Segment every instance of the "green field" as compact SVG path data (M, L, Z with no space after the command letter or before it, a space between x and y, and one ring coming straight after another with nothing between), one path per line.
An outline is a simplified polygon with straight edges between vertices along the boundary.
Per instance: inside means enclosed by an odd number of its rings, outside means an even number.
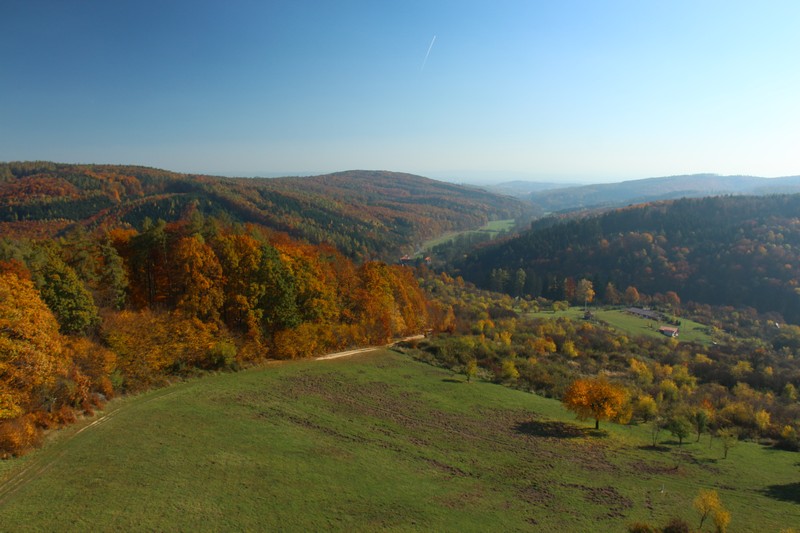
M648 428L602 424L600 433L587 429L592 423L576 423L558 402L488 383L465 383L460 377L389 350L328 361L287 362L233 374L219 374L113 402L95 418L51 435L43 449L0 465L0 531L219 531L223 530L360 531L621 531L633 519L664 523L671 516L683 516L695 526L699 521L690 504L700 488L715 488L732 515L730 531L774 531L800 523L800 455L740 442L723 461L719 443L669 444L650 450Z
M445 243L451 241L459 235L473 233L485 233L490 234L490 238L496 237L498 233L505 231L509 231L514 227L515 219L509 219L507 220L501 220L491 221L476 230L470 230L459 232L450 232L425 242L421 245L421 250L426 251Z
M634 316L620 309L602 309L590 308L595 318L630 336L637 336L642 335L664 339L664 335L658 332L658 328L662 325L670 325L665 323L660 323ZM709 327L694 321L680 317L679 336L676 340L686 342L694 342L707 345L712 344L712 339L708 332ZM541 311L529 314L532 316L546 318L554 318L565 316L574 320L583 320L584 307L576 306L564 311L553 312L549 311Z

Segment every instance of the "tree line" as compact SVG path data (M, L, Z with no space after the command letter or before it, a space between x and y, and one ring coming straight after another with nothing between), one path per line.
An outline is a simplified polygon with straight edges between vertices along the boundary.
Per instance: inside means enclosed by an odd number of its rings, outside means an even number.
M429 305L410 269L373 261L356 264L331 247L310 245L256 225L241 225L205 217L195 209L177 222L145 221L141 230L126 228L90 233L78 227L56 240L0 239L0 454L18 453L35 443L41 429L70 422L77 413L91 411L113 395L160 385L171 379L210 370L233 369L270 358L296 358L355 346L387 343L393 337L422 332L427 327Z

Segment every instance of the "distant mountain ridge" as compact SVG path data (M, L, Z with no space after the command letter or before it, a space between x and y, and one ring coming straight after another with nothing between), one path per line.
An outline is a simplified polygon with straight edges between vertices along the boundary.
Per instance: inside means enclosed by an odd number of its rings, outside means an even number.
M792 176L780 178L766 178L751 176L724 176L713 174L696 174L632 180L616 183L568 187L533 192L525 198L548 212L603 207L616 207L630 204L689 197L698 197L733 194L757 195L800 192L800 176Z
M146 167L111 165L79 165L42 162L0 163L0 234L51 237L70 226L81 225L88 229L129 224L139 229L145 219L177 220L194 208L204 215L221 216L240 222L256 223L316 244L329 243L351 257L396 257L399 252L408 253L421 241L445 232L476 228L493 219L516 218L533 210L530 206L513 198L404 173L358 170L308 177L262 178L231 178L184 174Z

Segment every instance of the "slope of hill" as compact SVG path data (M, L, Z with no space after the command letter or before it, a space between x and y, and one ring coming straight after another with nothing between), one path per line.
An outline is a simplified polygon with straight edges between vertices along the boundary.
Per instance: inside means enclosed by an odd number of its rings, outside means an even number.
M54 235L72 223L90 227L128 224L140 228L146 218L170 221L178 219L192 207L204 214L227 217L236 221L257 223L315 243L329 243L351 257L395 257L399 251L410 251L414 244L447 231L476 228L490 220L516 218L531 209L515 199L408 174L374 171L353 171L306 178L242 179L189 175L142 167L105 165L75 165L41 162L0 164L0 220L4 234Z
M735 196L671 201L620 209L598 216L564 222L537 230L531 230L509 240L477 250L457 265L465 278L484 286L503 284L508 289L518 270L524 271L525 293L558 299L565 298L565 278L590 278L601 298L609 281L621 291L630 285L647 294L676 291L683 300L722 305L751 306L763 312L779 312L789 321L800 322L800 217L800 195L756 197Z
M722 176L711 174L698 174L679 176L663 177L626 181L619 183L601 184L564 188L534 192L527 197L531 202L549 212L596 207L611 207L637 203L686 197L699 197L726 194L767 194L800 192L800 176L770 179L750 176Z
M623 531L636 520L660 525L677 516L695 525L700 518L691 505L700 489L716 489L737 531L777 531L800 521L796 490L796 455L743 442L723 460L721 441L677 444L664 431L659 448L651 448L649 425L627 426L605 425L600 435L578 422L557 401L483 382L466 383L449 371L428 366L397 353L386 351L346 360L293 362L236 374L220 374L112 403L103 416L61 433L43 449L25 458L0 464L0 518L5 530L77 530L432 531Z

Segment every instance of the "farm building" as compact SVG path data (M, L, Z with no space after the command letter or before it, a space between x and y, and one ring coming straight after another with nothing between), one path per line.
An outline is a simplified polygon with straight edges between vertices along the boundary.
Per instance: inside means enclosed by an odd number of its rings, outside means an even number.
M659 328L659 332L669 337L678 337L679 332L679 328L667 326L663 326Z

